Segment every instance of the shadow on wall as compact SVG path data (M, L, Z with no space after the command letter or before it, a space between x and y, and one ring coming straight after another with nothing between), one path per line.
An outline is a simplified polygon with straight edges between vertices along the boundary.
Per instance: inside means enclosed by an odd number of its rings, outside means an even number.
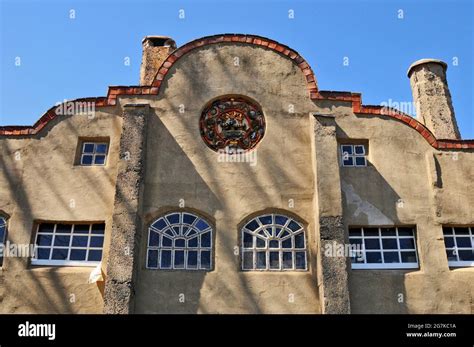
M346 230L351 226L384 226L401 225L398 215L398 209L403 207L403 202L398 194L386 180L373 164L368 161L367 166L362 168L340 167L343 203L346 219ZM406 289L404 283L405 274L410 270L359 270L349 270L349 290L352 313L408 313L408 308L406 304ZM338 129L344 139L348 137L345 133ZM349 219L358 222L350 224Z
M188 114L179 114L177 110L174 121L179 121L179 127L173 127L174 133L181 129L178 134L173 135L157 114L148 120L147 156L145 186L144 209L148 214L143 218L146 222L142 229L142 237L139 274L137 282L135 308L135 313L265 313L264 302L268 308L270 299L266 296L265 290L258 289L258 282L270 284L273 280L276 287L284 287L295 278L284 274L272 274L266 278L261 274L252 275L240 271L239 257L235 255L235 250L238 231L236 227L250 212L240 215L233 215L235 201L228 199L229 193L228 184L233 184L231 175L224 179L221 173L211 171L217 166L208 155L199 155L199 170L189 157L194 155L196 150L209 151L196 131L199 118L198 112L193 110ZM219 229L214 231L217 242L214 247L219 269L208 272L149 270L145 269L147 229L152 219L150 212L155 218L166 211L159 206L177 206L179 198L186 200L186 207L193 207L216 218ZM294 182L295 178L287 170L292 167L291 159L284 155L267 157L259 157L259 165L264 171L257 176L254 169L247 164L239 164L238 175L249 181L248 186L267 200L270 207L281 202L272 203L276 197L270 194L264 187L282 184L281 182ZM300 286L292 289L296 297L317 301L317 288L315 271L313 266L311 271L298 278ZM191 95L185 98L199 98L195 88L189 88L184 92ZM279 306L276 301L273 305L283 312L289 308L284 305ZM163 100L170 111L177 108L167 100ZM275 179L274 172L280 172L279 183ZM178 141L184 142L188 146L185 151ZM254 202L250 200L242 203L250 205L250 211ZM310 254L310 259L315 259L315 254ZM184 293L185 303L180 301ZM302 141L298 138L293 138L295 142ZM211 182L206 182L206 177L211 178ZM286 293L283 300L288 300Z
M61 126L68 127L60 133L73 137L76 143L79 135L69 116L62 116L54 119L37 135L16 140L22 142L20 147L13 147L14 141L4 140L2 145L5 156L0 157L0 173L2 182L7 185L3 189L11 194L5 194L14 201L6 202L13 207L8 226L8 242L22 244L34 243L34 221L41 206L51 209L49 214L42 213L42 217L54 220L84 220L83 215L76 210L68 208L70 199L61 188L71 191L69 186L75 182L69 181L75 153L67 151L68 146L60 142L69 140L62 137L51 136L51 130L61 122ZM91 268L30 267L29 258L10 258L5 259L2 277L1 313L100 313L102 309L102 298L96 284L88 284L87 282ZM105 178L103 185L84 173L81 178L91 188L91 194L94 201L100 201L100 205L106 204L102 192L112 189L114 179L111 175ZM47 141L48 147L39 147L40 141ZM20 160L15 160L15 153L20 153Z

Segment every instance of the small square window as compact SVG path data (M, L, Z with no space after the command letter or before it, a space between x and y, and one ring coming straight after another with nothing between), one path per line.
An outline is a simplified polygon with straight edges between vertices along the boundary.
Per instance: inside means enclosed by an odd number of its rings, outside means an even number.
M363 167L367 166L366 149L366 145L362 144L354 145L356 144L344 144L340 146L341 160L342 166L347 167Z
M82 141L80 156L79 160L79 164L83 166L105 166L108 152L108 142Z

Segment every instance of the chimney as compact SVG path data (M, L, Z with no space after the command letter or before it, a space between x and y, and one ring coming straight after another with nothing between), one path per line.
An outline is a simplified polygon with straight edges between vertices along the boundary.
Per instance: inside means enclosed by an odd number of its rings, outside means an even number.
M442 61L434 59L424 59L414 62L409 68L407 74L410 80L413 97L416 107L417 119L423 124L439 139L460 139L460 133L456 121L450 93L447 82L446 75L447 64Z
M146 36L142 41L142 46L143 50L141 67L140 70L140 85L146 86L151 85L158 70L162 64L172 51L176 49L176 44L174 40L165 36Z

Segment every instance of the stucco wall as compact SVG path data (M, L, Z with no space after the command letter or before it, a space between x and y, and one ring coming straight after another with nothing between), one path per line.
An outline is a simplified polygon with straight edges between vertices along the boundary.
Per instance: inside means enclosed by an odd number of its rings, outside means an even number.
M472 225L474 221L474 191L466 188L472 185L474 174L474 152L438 151L432 148L415 130L387 117L355 116L347 109L341 108L341 114L338 118L339 138L369 139L368 168L341 168L341 182L345 207L345 226L366 226L415 225L420 270L352 270L350 274L350 287L352 313L473 313L474 268L450 270L447 261L441 225L463 224ZM440 178L442 187L434 186ZM434 157L438 159L439 165L434 164Z
M194 51L179 60L172 68L159 101L151 101L156 115L149 120L148 127L145 191L143 211L145 221L151 221L165 211L179 208L180 198L184 201L186 207L200 211L215 225L215 268L209 272L158 271L145 269L146 236L143 240L140 271L136 291L136 312L187 312L230 313L319 312L315 263L315 244L313 205L313 182L309 120L309 103L303 74L291 61L269 50L234 44L230 45L215 45ZM238 224L256 211L279 209L295 213L306 222L310 264L308 272L278 273L256 273L240 271L240 256L234 254L234 248L240 246ZM257 101L262 107L267 123L266 134L257 148L257 164L218 162L218 155L207 147L200 137L199 118L203 108L211 99L228 94L244 95ZM178 302L179 294L185 294L185 303ZM295 113L288 112L291 103L295 106ZM294 200L295 208L289 207L290 199ZM234 65L238 58L239 66ZM289 300L292 294L295 301ZM184 111L180 113L180 104Z
M106 225L105 245L108 244L117 165L117 154L120 119L101 109L92 120L85 115L65 116L52 122L39 134L33 137L0 139L1 158L0 163L0 210L9 215L8 224L8 242L20 244L34 243L34 227L36 221L65 221L70 222L105 221ZM0 273L0 279L3 284L0 288L0 313L101 313L103 302L100 287L96 284L86 284L92 268L31 266L28 258L4 258L3 268ZM110 137L109 158L105 167L83 167L74 165L78 141L78 137ZM105 261L107 249L104 254Z
M33 243L35 221L106 221L104 271L109 246L117 171L120 164L118 154L124 104L149 104L151 116L147 120L143 199L139 204L141 242L138 257L138 273L135 282L135 313L320 313L321 262L317 260L320 218L340 220L341 204L336 197L342 189L342 212L345 229L352 225L415 225L420 270L349 270L350 310L354 313L473 313L474 268L449 270L442 235L442 224L474 224L474 190L470 188L474 178L474 153L470 150L462 151L434 150L418 132L401 122L384 116L354 115L350 102L310 101L304 75L294 62L269 49L232 42L210 45L192 50L172 65L157 96L120 96L116 107L99 108L94 119L78 115L56 119L38 134L30 137L0 137L0 210L8 215L8 241L18 243ZM32 267L26 259L6 258L0 274L0 313L49 312L99 313L103 308L102 288L96 284L86 284L91 268ZM258 213L279 212L294 215L305 225L309 252L309 272L240 272L239 237L242 222ZM210 271L162 271L145 269L147 226L160 215L173 210L192 211L205 217L214 227L214 268ZM261 105L267 124L265 136L255 150L257 164L220 162L217 154L205 145L199 134L199 117L207 102L224 95L240 95L251 98ZM335 116L327 130L336 129L337 140L354 139L367 140L369 145L368 168L339 168L340 188L337 182L334 165L323 165L335 155L321 148L325 142L334 150L334 136L318 141L311 113ZM74 167L78 137L110 137L109 160L105 167Z

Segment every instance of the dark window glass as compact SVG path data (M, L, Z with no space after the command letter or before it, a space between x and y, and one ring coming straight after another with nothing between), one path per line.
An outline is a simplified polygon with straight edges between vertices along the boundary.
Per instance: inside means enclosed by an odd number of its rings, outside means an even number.
M253 252L243 252L243 265L244 269L249 269L253 268Z
M88 240L88 236L74 236L72 242L72 246L75 247L87 247Z
M342 148L343 155L345 154L352 155L353 153L352 145L343 145Z
M94 236L90 238L90 247L101 247L103 246L104 238L105 237L99 236Z
M151 268L156 268L158 265L158 250L149 250L148 253L148 261L147 266Z
M382 239L382 245L383 249L398 249L397 239Z
M459 260L462 261L474 261L474 250L458 250L459 256Z
M170 268L171 266L171 251L169 250L162 250L161 253L161 267L164 268Z
M39 225L39 228L38 232L45 233L53 233L54 229L54 224L47 223L43 223Z
M201 247L210 247L211 243L210 236L210 232L206 232L201 235Z
M175 247L185 247L185 239L181 238L177 238L176 240L175 238Z
M253 236L250 234L246 232L244 232L244 241L243 239L244 246L245 248L249 248L253 247Z
M172 245L172 240L169 238L165 236L163 236L162 241L162 246L165 247L171 247Z
M74 225L74 233L87 234L89 233L90 226L89 225L85 225L77 224L79 225Z
M94 160L94 164L99 165L104 165L105 163L105 157L106 159L105 155L96 155Z
M366 161L365 157L355 157L356 165L359 166L364 166L366 165Z
M381 253L379 252L366 252L366 259L367 263L382 263Z
M93 223L91 232L94 234L104 234L105 230L105 224L94 224Z
M466 227L455 227L454 229L454 233L457 235L469 235L469 229Z
M210 251L201 251L201 267L204 269L210 269L211 265L210 264L211 257L210 256Z
M68 249L60 248L53 248L52 257L53 260L66 260L68 256Z
M72 225L68 224L57 224L56 229L56 233L71 233Z
M353 158L354 157L349 157L343 160L343 165L346 166L352 166L354 165Z
M103 154L107 153L107 144L97 144L96 149L96 153L100 153Z
M399 229L398 227L398 232L399 236L413 236L413 229L411 228L404 227L400 227Z
M54 246L68 247L70 242L70 236L60 235L56 235L54 239Z
M197 267L198 252L196 251L190 251L188 252L187 263L188 267L195 268Z
M52 243L52 235L48 235L38 234L37 239L37 245L44 246L50 246Z
M472 248L471 241L470 237L456 237L456 239L457 247L466 248Z
M179 223L179 214L172 214L167 216L166 217L166 218L170 224L175 224Z
M209 225L201 219L196 223L196 228L200 230L201 231L203 231L209 228Z
M193 224L196 219L196 217L192 215L188 214L183 214L183 223L185 223L191 225Z
M366 239L364 240L365 244L365 248L368 249L380 249L380 246L379 239L377 238L373 239Z
M81 164L84 165L91 165L93 161L93 155L83 155L82 157Z
M70 260L75 261L85 261L86 259L87 250L83 249L71 249L70 258Z
M289 238L283 241L282 242L282 248L292 248L292 238Z
M88 257L88 261L101 261L102 257L102 250L89 250Z
M272 219L271 215L265 215L267 216L263 216L259 218L260 221L262 225L267 225L272 224Z
M372 237L379 236L379 229L377 228L364 228L364 236L367 237Z
M454 241L453 237L451 237L445 236L444 240L445 242L445 246L448 248L453 248L454 246Z
M255 231L258 228L259 224L254 220L252 221L245 226L245 228L251 231Z
M296 268L297 269L305 269L306 267L306 261L305 252L295 252Z
M94 144L92 143L85 143L83 146L83 153L93 153L94 151Z
M384 258L384 262L387 263L399 263L400 261L398 252L384 252L383 254Z
M359 228L350 228L349 231L349 236L361 236L361 229Z
M297 222L292 221L288 224L288 228L292 230L293 231L297 231L301 229L301 226L296 223Z
M150 231L149 238L149 246L158 247L159 245L159 234L153 231Z
M36 248L37 255L37 259L49 259L50 255L51 248Z
M258 252L256 253L257 269L265 269L266 267L266 252Z
M266 241L262 239L259 237L257 237L256 240L256 247L259 248L265 248L266 246Z
M403 264L404 263L416 263L417 261L416 257L416 253L414 252L401 252L401 256Z
M279 241L277 240L270 240L269 244L269 248L279 248Z
M293 253L291 252L283 252L283 268L285 269L289 269L293 268Z
M396 236L396 229L394 228L381 228L381 236L383 237L392 236Z
M188 247L190 247L194 248L198 247L198 237L195 237L188 240Z
M166 221L165 223L164 219L159 219L159 220L152 224L152 228L153 227L159 230L163 230L166 226Z
M280 264L279 256L279 252L270 252L270 268L274 269L278 269Z
M303 249L305 247L304 236L304 232L302 232L297 235L296 235L294 239L295 243L295 248L299 249Z
M180 250L175 250L174 255L174 267L177 268L184 268L184 251Z
M275 218L275 224L276 224L284 226L286 223L288 219L287 217L279 215L276 215Z
M400 248L403 249L415 249L415 245L414 240L413 238L402 238L400 239L399 240L400 244Z

